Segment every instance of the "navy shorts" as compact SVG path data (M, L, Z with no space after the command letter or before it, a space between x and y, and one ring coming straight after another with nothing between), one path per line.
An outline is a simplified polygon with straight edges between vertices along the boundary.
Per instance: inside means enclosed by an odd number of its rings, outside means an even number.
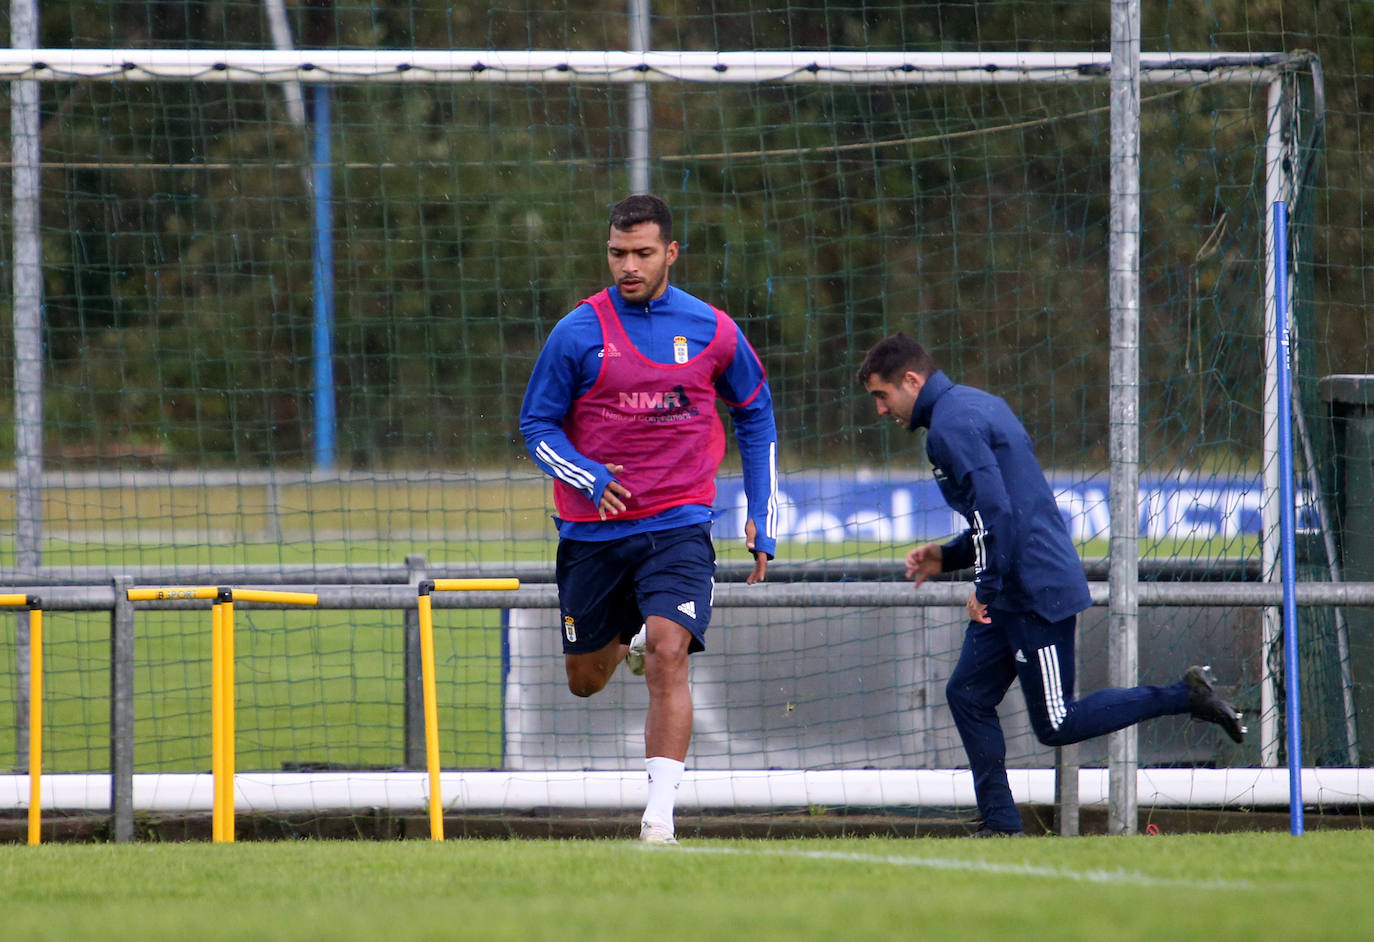
M560 601L561 627L564 653L588 653L598 651L617 640L627 644L649 616L661 616L683 626L692 634L689 652L704 650L704 636L710 619L714 585L715 555L708 523L639 534L607 542L561 539L558 545L556 575Z

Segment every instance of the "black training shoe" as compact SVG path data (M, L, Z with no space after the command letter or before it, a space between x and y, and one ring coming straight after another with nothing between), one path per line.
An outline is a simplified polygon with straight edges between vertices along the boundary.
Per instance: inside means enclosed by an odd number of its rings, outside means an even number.
M1024 831L1020 830L1011 831L994 829L986 825L982 825L979 829L969 835L970 838L1017 838L1024 837Z
M1182 678L1189 688L1189 704L1190 712L1193 717L1219 725L1235 743L1242 743L1247 728L1241 724L1241 714L1234 706L1217 695L1209 666L1190 666Z

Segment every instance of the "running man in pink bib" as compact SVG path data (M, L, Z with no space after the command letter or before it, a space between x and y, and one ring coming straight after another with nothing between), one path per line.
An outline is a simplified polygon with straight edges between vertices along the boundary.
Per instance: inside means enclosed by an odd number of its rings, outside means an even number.
M669 207L658 197L637 194L618 203L610 213L607 258L614 284L584 301L555 325L534 367L521 408L521 431L532 459L554 479L558 534L557 575L566 674L571 693L586 698L603 689L622 660L644 675L650 696L644 731L649 791L640 837L647 843L675 844L673 811L693 727L687 656L703 649L711 611L716 557L710 535L716 475L725 450L725 434L715 405L718 398L728 407L741 455L747 506L744 544L755 560L747 582L762 582L776 546L777 437L770 390L762 363L733 320L722 311L669 284L669 272L679 254Z

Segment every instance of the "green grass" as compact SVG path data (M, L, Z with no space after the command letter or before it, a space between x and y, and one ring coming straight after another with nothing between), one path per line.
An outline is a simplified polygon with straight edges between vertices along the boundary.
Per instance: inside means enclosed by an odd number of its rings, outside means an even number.
M797 940L902 939L1014 942L1037 939L1159 942L1163 940L1364 940L1374 932L1374 833L1315 832L1302 837L1260 833L1119 838L1046 838L989 842L947 839L834 839L775 842L698 840L673 848L644 848L627 841L502 841L191 844L0 846L6 939L105 939L125 933L140 940L295 939L374 940L391 938L523 940L605 938Z
M43 563L48 566L82 566L105 567L132 566L197 566L201 567L255 565L308 566L403 564L407 555L421 554L430 562L461 565L481 562L546 561L552 567L555 540L551 530L549 539L504 540L495 538L412 541L369 539L229 543L184 545L172 543L142 542L112 545L48 541L43 550ZM12 566L13 551L0 549L0 562Z
M237 742L239 771L279 770L285 762L333 763L350 767L400 766L404 760L402 614L398 611L240 611L236 619ZM139 772L200 772L210 767L210 615L207 611L140 611L135 625L135 769ZM107 771L109 767L109 617L104 613L46 612L45 617L45 704L44 770L49 773ZM435 651L442 765L448 768L492 768L503 764L501 615L495 611L435 610ZM162 545L126 547L54 543L45 548L46 565L211 565L402 562L407 554L420 552L435 562L460 563L491 559L540 559L551 550L551 541L435 543L421 546L383 541L182 546ZM0 685L0 731L15 728L13 684ZM13 675L13 633L0 635L0 677ZM13 749L0 745L0 770L13 764Z
M132 566L351 565L401 564L411 554L421 554L430 562L456 565L509 562L546 562L552 570L556 538L550 526L545 537L506 539L490 535L469 539L399 540L365 539L183 544L137 541L125 544L77 543L54 540L46 541L43 554L44 565L109 567ZM898 573L910 545L849 540L837 542L782 543L778 547L776 563L853 559L890 561ZM1233 560L1254 557L1258 552L1258 541L1248 536L1235 538L1141 540L1140 558L1150 560ZM722 559L745 560L742 540L716 538L717 550ZM1107 557L1108 541L1098 540L1079 544L1078 551L1085 560ZM13 545L0 540L0 567L13 565Z
M237 757L240 771L279 770L285 762L338 763L349 767L400 766L404 759L402 618L400 612L318 612L248 611L236 612ZM198 772L210 767L210 615L208 611L144 611L137 617L135 649L135 767L138 772ZM106 771L109 767L109 615L50 612L44 617L44 769L48 772ZM450 768L489 768L502 764L500 613L487 611L443 610L435 612L435 652L442 764ZM15 703L12 696L0 696L0 730L13 729ZM0 650L7 663L14 662L5 645Z

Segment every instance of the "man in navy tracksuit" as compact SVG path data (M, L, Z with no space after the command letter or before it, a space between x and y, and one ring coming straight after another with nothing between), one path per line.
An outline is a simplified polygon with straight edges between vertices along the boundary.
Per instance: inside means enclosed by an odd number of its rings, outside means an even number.
M975 588L967 603L970 619L960 656L946 687L947 699L970 763L981 823L975 837L1017 836L1022 827L1005 772L1005 742L996 709L1013 681L1019 679L1035 734L1044 745L1061 746L1102 735L1154 717L1184 713L1220 725L1235 742L1243 741L1239 712L1216 695L1206 668L1192 667L1173 685L1101 690L1081 699L1074 699L1074 647L1076 615L1091 604L1084 571L1025 429L1003 400L978 389L952 383L921 345L898 333L870 349L857 376L873 397L879 415L890 415L910 430L928 428L927 451L942 496L970 527L948 542L918 545L906 557L906 575L918 585L934 574L973 567Z

